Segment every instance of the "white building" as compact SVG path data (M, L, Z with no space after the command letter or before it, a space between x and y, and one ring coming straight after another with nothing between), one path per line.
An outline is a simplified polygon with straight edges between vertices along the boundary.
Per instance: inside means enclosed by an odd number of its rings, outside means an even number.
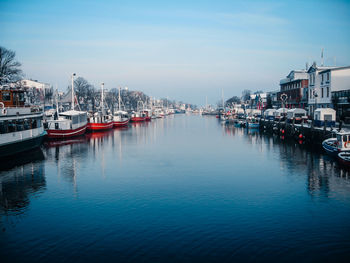
M313 115L316 108L327 108L331 107L331 88L329 82L330 77L328 75L328 81L326 86L327 75L319 74L328 70L334 69L337 67L320 67L316 66L316 63L312 63L314 64L307 70L309 80L308 83L308 97L309 115ZM321 81L322 83L322 89L321 86ZM324 78L323 80L322 82L322 78Z
M36 80L26 79L25 79L21 81L21 84L26 88L35 88L41 90L46 89L50 89L51 87L51 85L47 83L40 82Z

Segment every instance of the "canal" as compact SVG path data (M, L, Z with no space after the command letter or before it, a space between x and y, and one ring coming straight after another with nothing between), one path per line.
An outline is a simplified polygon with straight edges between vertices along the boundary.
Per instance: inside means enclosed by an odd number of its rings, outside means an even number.
M317 149L310 149L306 146L238 128L222 125L216 118L193 115L176 115L146 123L130 125L127 129L116 129L110 132L89 134L72 140L46 142L41 150L22 155L1 163L0 180L0 262L109 262L231 262L235 261L254 262L270 261L289 262L350 262L350 176L348 171L340 167L337 162Z

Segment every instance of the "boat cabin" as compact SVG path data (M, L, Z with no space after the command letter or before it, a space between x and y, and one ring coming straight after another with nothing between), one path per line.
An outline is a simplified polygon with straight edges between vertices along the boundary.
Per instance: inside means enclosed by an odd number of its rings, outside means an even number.
M265 109L264 115L265 119L272 120L274 120L275 116L276 109L267 109L266 111Z
M340 132L338 133L337 134L337 148L339 152L346 151L350 151L350 132Z
M87 124L87 114L86 112L71 110L72 111L67 111L63 113L60 113L58 117L56 113L53 120L48 120L47 123L47 129L50 130L70 130L75 129Z
M328 108L319 108L315 110L314 115L314 125L318 127L321 127L325 125L325 123L327 127L335 127L336 116L336 112L334 109Z
M6 88L1 88L0 91L0 101L3 105L5 107L24 107L25 103L25 95L23 90Z
M307 114L306 110L299 108L292 108L294 109L289 109L287 112L287 121L290 122L295 121L295 123L300 123L305 120L307 120Z
M274 116L276 120L281 120L281 121L285 120L286 114L287 116L287 111L289 111L285 108L280 108L278 109L274 112Z

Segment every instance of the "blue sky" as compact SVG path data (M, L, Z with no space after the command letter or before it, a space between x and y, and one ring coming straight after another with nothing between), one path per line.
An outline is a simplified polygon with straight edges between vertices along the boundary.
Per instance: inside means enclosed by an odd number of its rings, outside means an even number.
M325 65L350 65L350 1L179 1L10 1L0 0L0 45L15 51L26 77L50 83L62 90L68 86L71 72L75 72L98 87L100 82L105 82L105 88L127 86L133 90L140 90L154 97L167 97L204 105L206 95L210 103L214 103L220 99L222 88L226 98L241 94L243 89L271 91L279 89L279 80L287 75L290 70L305 68L305 63L315 61L319 64L321 49L324 48Z

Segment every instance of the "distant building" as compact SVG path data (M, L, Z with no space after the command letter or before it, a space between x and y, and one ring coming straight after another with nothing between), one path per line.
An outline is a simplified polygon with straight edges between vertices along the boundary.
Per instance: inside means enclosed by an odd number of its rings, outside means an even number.
M46 101L52 103L51 99L52 101L53 90L51 85L47 83L40 82L36 80L26 79L20 81L21 86L27 91L26 93L28 97L26 101L30 102L32 104L37 104L39 105L43 103L45 98Z
M250 95L250 98L249 107L253 109L262 109L266 107L267 97L267 93L257 93L259 94L254 94Z
M279 102L278 97L279 91L270 91L272 92L267 92L266 106L270 106L267 104L271 103L272 108L279 108L281 105L280 100ZM269 101L270 99L270 103Z
M286 94L287 101L285 101L286 107L291 108L306 108L308 101L308 74L306 70L292 70L285 79L280 80L280 92L276 95L280 105L282 105L282 101L281 96L282 94Z

